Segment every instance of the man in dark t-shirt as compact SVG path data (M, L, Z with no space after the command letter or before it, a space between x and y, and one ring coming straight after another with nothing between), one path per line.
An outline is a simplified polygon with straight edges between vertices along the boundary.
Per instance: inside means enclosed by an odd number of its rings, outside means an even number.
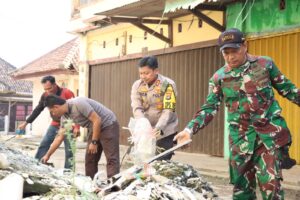
M119 158L119 125L116 117L114 113L106 107L100 103L91 99L84 97L77 97L69 100L65 100L55 95L48 95L45 101L46 105L54 116L61 117L61 124L65 124L65 121L70 120L79 125L88 129L88 139L85 158L85 167L86 175L92 178L94 177L98 170L98 163L101 157L102 152L103 150L106 157L107 167L107 178L111 177L119 172L120 165ZM66 129L62 127L60 128L58 136L54 141L49 150L42 159L42 161L47 162L50 157L60 145L65 136Z

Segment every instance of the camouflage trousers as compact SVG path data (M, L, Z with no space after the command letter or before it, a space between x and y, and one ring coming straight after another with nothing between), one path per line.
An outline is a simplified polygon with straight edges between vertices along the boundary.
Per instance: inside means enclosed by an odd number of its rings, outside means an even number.
M279 200L284 199L284 193L281 186L282 176L282 171L280 167L281 157L281 151L278 149L267 150L263 144L251 154L242 154L235 152L231 152L230 157L230 176L231 182L234 186L233 191L233 200L252 200L256 199L256 183L258 183L262 196L263 200Z

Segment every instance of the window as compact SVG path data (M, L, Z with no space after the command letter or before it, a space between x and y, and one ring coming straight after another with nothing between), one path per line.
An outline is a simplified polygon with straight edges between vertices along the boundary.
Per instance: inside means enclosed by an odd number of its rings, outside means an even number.
M117 47L119 44L119 40L120 39L116 38L116 42L115 43Z
M145 30L144 35L144 40L147 40L147 32Z
M32 112L32 106L30 105L17 105L16 108L16 121L25 121L27 116L31 114Z
M203 23L202 19L198 18L198 28L202 28L203 24Z
M16 120L20 121L24 121L26 120L26 116L25 105L17 105L16 108Z
M31 106L27 106L27 111L26 116L30 115L32 112L32 106L30 105Z
M163 28L160 28L160 34L163 35Z
M280 0L279 4L279 8L280 10L284 10L286 6L286 4L285 0Z
M129 43L132 43L132 35L129 35Z
M103 48L106 48L106 41L103 41Z
M181 33L182 31L182 24L180 22L178 25L178 32Z

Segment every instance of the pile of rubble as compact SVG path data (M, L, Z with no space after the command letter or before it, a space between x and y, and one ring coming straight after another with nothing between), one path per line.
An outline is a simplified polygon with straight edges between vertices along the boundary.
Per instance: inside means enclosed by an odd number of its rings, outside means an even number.
M76 186L78 180L86 180L86 182L92 183L91 179L84 176L76 175L70 172L66 172L61 170L56 170L49 166L42 164L25 153L15 149L6 146L2 143L0 143L0 185L1 187L0 192L4 193L0 195L6 195L5 199L9 199L11 195L18 196L18 194L12 194L8 192L10 188L15 193L22 192L21 196L26 200L33 199L74 199L74 195L78 199L98 199L96 195L92 192L81 191L80 187ZM22 186L16 185L16 180L21 179L23 183Z
M106 200L116 199L129 200L134 200L141 199L146 200L150 199L171 200L206 200L204 199L217 200L218 197L213 190L209 184L199 175L197 171L193 169L190 165L178 163L173 161L155 161L149 166L148 166L138 173L130 175L124 173L125 178L124 181L129 180L133 181L127 181L125 185L119 184L118 187L122 190L108 194L102 193L102 197Z
M5 144L0 142L0 196L1 194L1 189L12 187L11 185L5 183L6 179L8 180L10 176L15 175L21 177L23 184L18 188L13 188L13 191L22 191L22 198L27 200L50 199L67 199L86 200L103 199L107 200L112 199L132 200L137 199L141 200L146 199L186 200L207 199L217 200L218 197L208 183L189 165L168 161L156 161L141 170L133 171L127 170L121 174L120 178L114 183L107 181L103 185L103 181L92 180L88 177L70 172L58 170L38 162L33 158L21 151L5 146ZM18 187L15 183L13 187ZM113 191L112 188L118 188Z

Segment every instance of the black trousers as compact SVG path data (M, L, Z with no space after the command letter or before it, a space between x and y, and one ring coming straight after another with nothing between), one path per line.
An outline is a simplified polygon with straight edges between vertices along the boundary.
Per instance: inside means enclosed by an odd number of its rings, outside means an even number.
M160 148L164 148L162 149L167 150L173 147L174 144L173 141L174 138L177 133L176 131L175 133L161 139L156 142L156 146ZM170 160L174 154L174 152L173 152L171 153L170 153L156 160ZM158 154L158 152L155 153Z

